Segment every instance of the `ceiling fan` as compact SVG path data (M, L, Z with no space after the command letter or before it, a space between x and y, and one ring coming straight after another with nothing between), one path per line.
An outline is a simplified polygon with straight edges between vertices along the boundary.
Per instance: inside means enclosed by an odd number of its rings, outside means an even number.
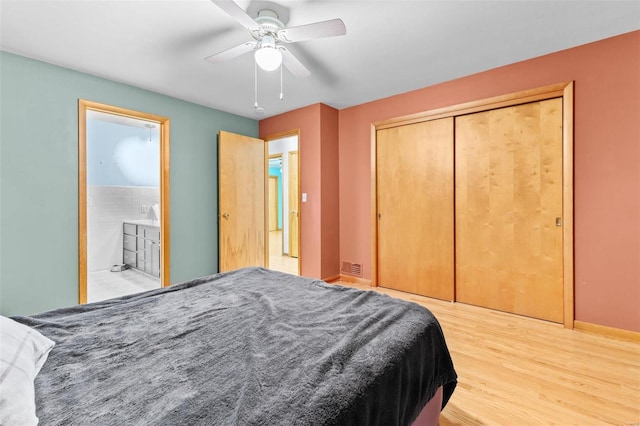
M294 56L292 52L283 45L301 41L342 35L346 34L346 28L342 19L335 19L293 27L286 28L276 12L270 9L259 10L257 18L251 18L238 4L231 0L211 0L217 5L247 29L254 40L250 41L205 58L210 63L219 63L255 50L255 60L258 66L267 71L276 70L282 63L294 76L303 77L310 75L310 71Z

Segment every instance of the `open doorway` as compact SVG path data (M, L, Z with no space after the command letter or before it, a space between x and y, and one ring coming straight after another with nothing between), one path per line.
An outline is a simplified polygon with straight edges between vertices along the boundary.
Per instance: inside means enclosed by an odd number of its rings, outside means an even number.
M168 258L169 245L168 186L169 123L167 118L80 100L79 106L79 303L93 302L169 285Z
M296 275L300 274L299 231L299 165L298 148L299 142L297 133L292 135L268 140L268 167L267 222L269 226L269 247L268 268Z

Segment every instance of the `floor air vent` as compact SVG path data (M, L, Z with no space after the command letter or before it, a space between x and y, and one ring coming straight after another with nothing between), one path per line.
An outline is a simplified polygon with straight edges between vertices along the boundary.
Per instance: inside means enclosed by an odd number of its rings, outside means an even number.
M361 264L343 261L342 264L341 272L344 273L360 277L362 276L362 266Z

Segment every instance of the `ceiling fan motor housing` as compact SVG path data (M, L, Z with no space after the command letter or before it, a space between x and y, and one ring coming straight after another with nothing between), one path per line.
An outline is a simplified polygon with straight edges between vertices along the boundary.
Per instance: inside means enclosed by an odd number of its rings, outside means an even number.
M265 36L271 36L275 40L279 31L285 28L284 24L278 19L278 15L272 10L265 9L259 12L258 17L254 20L260 25L260 29L252 32L252 36L259 41Z

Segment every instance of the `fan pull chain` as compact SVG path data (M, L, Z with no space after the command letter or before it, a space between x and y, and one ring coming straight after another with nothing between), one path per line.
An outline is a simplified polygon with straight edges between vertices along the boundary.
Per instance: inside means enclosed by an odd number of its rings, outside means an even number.
M280 99L281 101L284 99L283 90L283 67L281 63L280 68Z
M254 107L257 111L258 107L258 88L257 69L257 64L254 60Z

